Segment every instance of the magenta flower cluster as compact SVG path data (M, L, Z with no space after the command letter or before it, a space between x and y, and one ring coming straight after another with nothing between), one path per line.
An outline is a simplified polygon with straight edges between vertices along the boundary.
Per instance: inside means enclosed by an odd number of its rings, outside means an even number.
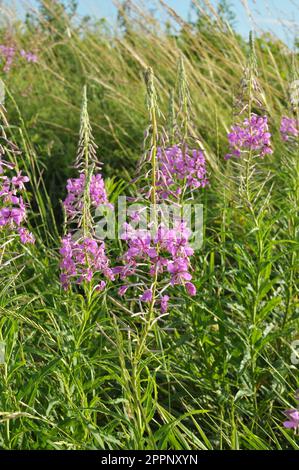
M38 61L38 57L35 53L26 51L22 49L20 52L21 57L22 57L29 63L37 63Z
M281 137L283 141L288 141L291 139L298 137L299 133L298 126L296 119L285 116L283 116L281 120L280 131Z
M187 146L175 145L166 149L158 148L157 155L158 166L159 166L157 182L157 192L161 199L165 199L172 195L176 197L181 194L184 184L189 190L193 191L201 187L205 187L208 183L206 165L206 161L202 150L195 149L189 150Z
M9 72L13 64L14 58L15 58L16 50L13 46L10 46L0 45L0 53L5 62L3 69L4 72Z
M122 258L124 265L113 268L114 275L119 275L120 279L127 282L119 288L119 295L124 296L129 288L135 288L139 293L139 300L159 308L162 315L168 312L170 297L165 291L171 287L183 285L189 295L196 296L196 288L192 281L192 273L191 258L193 251L190 242L191 231L186 227L186 223L182 220L177 221L174 228L170 229L162 223L158 224L154 231L150 223L146 229L134 229L132 222L139 222L141 214L137 212L131 213L132 223L126 223L122 237L127 244L127 248ZM203 151L198 149L191 150L185 145L174 145L169 148L157 148L157 169L155 190L159 200L172 199L177 200L181 194L185 195L187 191L191 192L208 184L206 162ZM152 283L149 289L148 279Z
M106 254L104 242L95 238L92 217L89 221L88 234L81 233L81 221L83 216L84 204L90 204L89 210L94 209L104 204L109 205L103 178L100 173L92 174L88 182L85 173L81 172L78 178L72 178L67 181L67 197L63 203L68 223L77 225L74 227L75 233L73 236L69 233L62 239L62 245L60 251L62 257L60 265L61 271L60 279L63 287L66 291L70 286L72 282L79 285L85 282L90 282L95 278L96 274L101 274L104 278L112 280L114 277L112 271L109 267L109 260ZM97 286L97 290L103 290L106 285L106 280L101 280ZM85 199L88 194L88 200Z
M17 57L21 57L23 58L28 62L34 63L38 62L38 57L35 53L31 52L28 52L23 49L19 51L18 50L14 45L6 45L2 44L1 46L0 44L0 55L1 55L4 62L4 64L3 71L7 73L8 72L9 72L13 65Z
M66 212L67 216L71 219L82 212L84 203L84 193L86 185L86 177L84 173L80 173L79 178L74 178L68 179L67 184L67 196L63 204ZM89 184L89 194L92 206L96 208L102 204L108 204L108 201L103 178L99 172L98 174L92 175Z
M285 411L284 414L287 416L288 420L283 422L283 426L289 429L294 429L294 431L295 431L299 430L299 408L295 409L290 409ZM298 402L298 406L299 404L299 390L297 390L295 394L295 398Z
M267 154L272 154L273 152L271 145L271 135L268 126L267 116L262 117L252 113L250 119L246 118L241 125L236 125L232 126L232 130L228 135L230 151L225 157L225 159L229 159L232 157L240 157L242 153L250 151L254 152L257 156L263 157Z
M94 278L95 274L99 272L109 279L113 280L114 278L112 271L109 267L109 261L106 255L104 242L87 237L77 241L73 240L72 236L69 234L62 239L62 244L60 251L62 258L60 265L62 272L60 278L63 287L66 291L70 287L71 281L78 285L85 281L89 282ZM106 285L105 281L102 279L96 287L100 291L104 289Z
M129 287L136 285L132 278L136 275L141 275L149 276L153 279L158 275L162 275L162 280L164 285L162 289L163 294L167 286L184 285L188 293L192 296L196 294L196 289L191 280L192 279L190 258L193 254L193 250L190 246L189 239L191 234L184 222L179 222L174 229L165 228L161 223L152 237L150 229L134 229L131 224L126 223L122 239L126 241L128 245L128 249L123 256L124 265L113 268L113 273L119 275L122 280L128 279L132 281L119 288L119 295L124 295ZM154 302L160 306L161 313L166 313L168 306L169 296L165 294L159 296ZM140 300L144 302L152 302L153 298L153 293L151 289L146 289L140 295Z
M25 185L29 180L28 176L24 175L20 172L16 173L12 176L7 176L6 172L14 169L14 165L0 158L0 228L2 229L6 228L11 232L15 232L20 236L20 240L23 244L32 243L32 245L35 241L33 234L28 231L22 224L26 218L26 205L21 194L25 191Z

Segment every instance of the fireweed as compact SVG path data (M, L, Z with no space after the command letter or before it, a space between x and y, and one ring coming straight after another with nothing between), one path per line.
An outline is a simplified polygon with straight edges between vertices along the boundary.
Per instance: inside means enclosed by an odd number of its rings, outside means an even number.
M109 261L105 251L105 244L95 236L95 230L94 213L97 208L103 205L109 205L103 179L99 171L100 167L96 153L96 146L93 139L87 108L86 87L84 93L81 120L80 135L78 153L74 167L79 171L79 177L68 179L67 184L67 196L63 203L68 231L62 239L60 251L62 258L60 263L61 273L60 279L63 287L66 291L72 283L79 285L85 283L96 282L95 289L100 291L105 288L107 279L113 280L114 276L109 266Z
M33 234L28 231L24 224L26 220L26 204L24 201L23 197L26 190L25 185L29 181L29 177L26 175L22 175L22 172L15 170L15 164L5 159L5 147L16 156L20 154L20 152L13 143L9 142L6 138L4 131L2 131L2 139L3 144L0 145L0 227L1 231L5 231L8 235L12 236L17 234L22 244L34 243L35 241Z
M273 221L268 216L268 207L271 194L271 186L267 186L272 174L265 174L264 170L265 166L261 161L265 156L272 154L271 137L268 126L268 121L265 111L266 106L264 94L259 84L253 37L251 33L249 42L250 48L250 53L240 88L240 92L233 109L235 118L231 131L228 135L229 151L224 158L229 161L226 166L227 176L224 180L224 185L229 185L228 197L224 203L224 207L229 207L233 198L233 202L246 219L246 223L242 224L242 229L238 247L234 248L232 256L237 260L239 271L248 273L246 280L248 286L255 286L249 301L247 295L241 290L235 293L239 303L245 306L246 313L244 317L248 328L248 341L249 347L247 360L249 370L254 371L257 367L258 356L256 346L256 332L265 318L260 314L266 307L271 308L272 296L266 297L262 292L262 288L269 280L269 276L264 266L272 247L272 237ZM251 375L251 389L255 410L257 410L257 404L258 386L256 376ZM247 239L252 238L253 249L248 258L245 254L247 249ZM221 231L225 234L228 227L224 221Z
M254 154L260 157L264 157L265 155L274 153L271 147L271 135L268 126L267 116L259 116L252 113L250 117L245 119L241 125L233 125L232 130L228 135L228 139L230 148L230 152L226 154L225 159L229 159L232 157L241 157L242 153L252 152Z
M93 279L96 273L100 273L109 279L113 279L112 271L109 267L109 262L105 252L105 246L103 242L91 237L82 237L78 240L74 240L69 232L62 240L62 244L60 251L62 258L60 265L62 272L60 277L63 288L67 290L72 282L78 284L82 284L84 281L89 282ZM100 280L96 287L96 289L100 291L104 289L106 285L105 280Z
M64 208L69 221L78 218L83 211L84 207L84 195L87 184L89 187L89 197L91 206L95 209L103 204L108 206L108 201L103 178L100 173L92 174L89 183L87 182L85 173L80 173L79 178L72 178L67 181L67 196L64 202Z
M3 62L4 63L3 70L6 73L8 73L18 59L21 58L25 59L29 63L34 63L38 62L38 57L35 53L23 50L25 49L18 50L14 44L7 45L3 44L0 47L0 55Z
M258 219L255 213L255 206L257 201L261 201L259 194L261 190L271 178L270 174L262 176L262 185L258 183L258 179L262 174L262 166L259 161L265 157L273 153L271 141L271 134L269 131L268 118L265 112L266 105L264 93L259 83L254 41L253 33L250 33L249 41L250 51L248 60L240 86L240 90L239 94L235 100L233 111L234 111L235 121L231 128L231 132L227 135L229 147L229 151L224 157L225 160L230 160L231 164L230 168L233 172L228 179L231 185L230 189L234 188L235 192L235 198L238 204L242 204L245 210L249 210L249 215L255 226L255 229L259 229L256 225ZM265 198L262 204L266 203L267 198ZM262 240L257 240L258 244Z
M147 134L151 136L150 145L144 165L149 164L151 169L145 173L151 182L150 187L146 190L156 219L150 223L146 229L135 229L131 223L125 224L122 239L126 242L127 248L122 258L124 265L115 267L112 271L127 283L119 288L119 295L124 296L128 293L132 296L132 290L137 294L139 303L149 304L150 313L155 308L159 309L162 316L168 312L170 297L170 289L177 286L184 286L188 295L192 296L196 295L196 288L192 281L192 269L191 258L193 251L190 245L191 232L187 227L185 221L179 217L175 219L171 228L163 223L163 218L158 221L158 213L157 202L166 199L171 202L183 203L182 196L208 184L205 158L201 149L189 150L184 137L179 144L174 144L166 148L158 147L157 143L159 138L157 120L159 113L153 75L152 71L148 69L146 79L150 124ZM185 88L182 94L183 101L187 92ZM133 216L135 220L139 217L138 213ZM150 286L147 279L151 279ZM185 84L184 80L180 82Z
M188 195L190 195L201 187L203 188L209 184L207 176L206 161L203 149L193 147L187 143L188 137L188 127L191 121L189 110L191 106L191 101L183 58L181 57L179 61L178 71L179 95L179 110L177 118L174 107L174 96L173 92L170 93L168 115L168 133L166 141L171 145L160 146L157 150L157 167L156 186L157 194L159 199L169 199L173 201L181 200Z
M228 135L229 151L224 158L227 160L233 157L242 158L245 162L246 178L246 185L248 185L248 176L252 173L254 161L251 161L257 157L261 158L273 152L271 145L271 136L268 125L268 119L265 113L265 99L264 94L259 82L254 40L253 32L250 32L249 41L250 51L247 64L244 70L243 77L240 84L240 91L235 100L234 107L235 123L231 126L231 131Z
M298 126L296 119L285 116L283 116L281 120L280 131L281 137L283 141L291 141L299 135Z
M158 321L168 313L178 295L180 286L184 286L188 295L192 296L196 294L196 288L192 282L192 271L191 258L193 251L190 245L190 233L184 220L180 216L186 188L186 173L183 173L183 178L177 177L177 170L185 172L184 159L186 144L183 139L176 148L175 165L172 169L172 187L161 177L160 167L163 150L159 150L158 142L163 142L157 122L159 111L152 69L148 69L145 77L147 89L148 107L150 118L150 123L146 134L150 140L144 159L140 165L142 188L135 198L136 202L142 202L143 208L132 213L130 222L126 222L123 230L124 253L122 257L123 264L113 269L114 274L119 276L123 283L118 291L119 295L130 302L130 311L133 317L138 317L141 321L136 329L137 335L130 333L130 373L123 373L122 380L132 397L133 406L128 405L126 412L136 424L138 435L143 437L148 428L145 422L144 405L153 394L148 388L145 396L141 386L141 380L150 382L153 372L149 367L149 362L141 360L149 346L160 349L160 330ZM167 194L167 200L173 201L178 211L170 228L158 203L161 195L160 191ZM142 228L135 228L139 220L143 216L142 211L148 208L147 200L150 201L151 222L144 218ZM205 174L200 167L200 176L192 172L192 177L200 179ZM165 164L164 170L168 178L168 169ZM173 147L174 143L169 139L170 144L167 148ZM123 347L122 339L117 348Z
M294 409L289 409L283 412L287 417L289 419L283 422L283 426L289 429L293 429L295 433L299 431L299 390L297 390L295 394L295 399L296 399L298 403L298 407Z
M192 269L190 257L193 255L193 249L190 247L189 240L191 233L183 221L176 225L173 229L165 228L162 223L158 225L156 235L152 238L150 225L147 230L138 229L134 229L130 224L126 224L126 229L121 238L127 242L128 248L122 258L126 264L119 266L113 269L114 273L120 276L122 280L129 280L129 283L119 288L119 295L124 296L127 291L130 287L141 287L141 293L139 297L141 302L151 303L153 300L153 292L152 287L148 288L144 287L143 282L132 283L132 276L140 277L141 281L149 277L156 280L160 287L159 293L155 301L155 306L159 308L162 314L167 313L169 297L165 292L168 286L184 285L189 295L196 295L196 289L194 285L191 281L192 277L191 273Z
M165 149L159 147L157 153L158 172L157 173L157 193L160 199L165 199L172 197L178 198L182 193L184 187L190 191L194 191L201 187L205 187L208 183L206 166L206 162L203 151L199 149L195 149L189 150L187 146L178 145L174 145Z

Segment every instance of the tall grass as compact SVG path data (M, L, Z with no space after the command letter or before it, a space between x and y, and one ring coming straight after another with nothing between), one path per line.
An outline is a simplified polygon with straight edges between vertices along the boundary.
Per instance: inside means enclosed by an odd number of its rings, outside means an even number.
M197 30L164 6L181 32L165 33L158 21L135 5L126 20L126 31L120 34L94 27L69 25L67 30L41 28L32 31L19 23L14 24L13 37L16 44L38 47L39 63L13 67L3 78L6 86L5 120L0 123L24 152L16 164L31 176L30 203L33 215L30 220L37 239L36 246L8 259L0 266L0 340L5 342L5 364L0 364L0 446L4 449L299 449L297 436L282 427L283 409L294 406L293 394L298 385L298 366L291 364L291 344L298 336L298 217L299 187L298 147L290 147L281 142L278 130L281 115L289 113L288 87L298 60L282 42L266 35L256 38L256 60L273 138L274 153L249 168L245 187L238 165L224 161L227 145L226 135L233 121L233 96L237 96L249 50L247 43L216 15L206 18L208 27ZM155 70L160 109L167 116L169 88L177 88L177 62L183 54L190 90L192 113L188 131L205 149L209 167L210 187L197 197L204 205L204 244L195 257L196 298L188 298L184 292L156 329L148 332L145 344L141 322L132 317L131 306L120 301L116 294L117 285L111 285L103 294L94 293L87 299L81 289L64 293L59 285L58 252L62 221L60 202L76 151L82 87L87 83L91 122L106 176L110 200L134 188L128 184L134 174L141 153L147 119L143 73L149 66ZM111 257L115 256L116 247L111 247ZM179 113L178 101L174 112Z

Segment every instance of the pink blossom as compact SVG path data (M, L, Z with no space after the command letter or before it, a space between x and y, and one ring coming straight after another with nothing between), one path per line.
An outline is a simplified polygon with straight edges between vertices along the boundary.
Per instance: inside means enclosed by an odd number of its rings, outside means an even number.
M158 148L157 154L158 166L159 166L157 182L157 191L158 195L162 200L172 196L176 198L181 194L183 186L186 186L191 192L201 187L205 187L208 183L206 165L206 161L202 150L197 149L189 150L187 146L183 147L180 145L174 145L166 149Z
M102 280L96 287L96 290L100 292L104 290L106 286L106 282Z
M78 178L74 178L68 179L67 184L67 191L68 193L64 203L63 203L68 217L72 218L76 216L82 212L84 202L85 180L85 174L81 172ZM96 208L103 204L108 204L108 200L105 188L103 179L100 173L95 175L92 175L89 187L89 192L92 206Z
M193 283L189 282L186 282L185 285L187 291L189 295L194 296L196 295L196 288Z
M144 293L140 296L140 300L144 302L148 302L148 303L152 301L153 295L153 294L151 289L147 289L147 290L143 292Z
M6 169L10 169L10 170L14 168L14 164L1 159L1 156L0 158L0 174L3 174Z
M167 313L168 309L168 305L169 299L170 299L168 295L163 295L160 302L160 309L162 314L163 314Z
M35 243L35 239L32 233L27 230L26 228L20 227L18 230L21 242L24 244L33 244Z
M21 190L22 189L26 188L25 187L24 183L29 182L29 180L28 176L22 176L21 172L18 172L17 176L12 177L11 181L12 185Z
M22 195L25 190L25 183L29 182L29 177L19 172L11 177L6 174L2 174L5 172L10 172L14 169L14 165L9 162L4 161L0 158L0 172L3 176L0 177L0 227L6 228L11 231L16 230L20 237L20 241L23 243L34 243L35 241L33 234L29 232L26 228L21 226L26 217L26 207Z
M287 410L283 413L289 418L288 420L283 422L283 426L287 428L296 430L299 429L299 410L295 409L289 409L291 410Z
M118 291L118 295L120 296L124 296L129 287L130 286L125 285L123 286L121 286Z
M293 138L298 136L298 125L296 119L287 117L288 116L283 116L281 120L281 122L280 131L282 140L287 141Z
M60 249L60 253L62 257L60 264L61 271L62 271L60 279L64 289L67 290L70 285L72 279L75 284L80 284L84 281L90 282L96 273L100 273L107 279L113 280L114 276L112 271L109 266L109 261L105 251L105 246L103 241L99 241L91 238L84 238L75 241L69 233L62 240L62 245ZM101 291L105 286L104 281L102 281L97 286Z
M127 249L122 257L125 265L113 267L113 273L120 276L121 279L126 279L126 285L119 289L119 295L124 296L130 284L128 281L132 276L137 276L139 271L143 272L145 276L149 275L152 278L159 277L159 281L164 285L169 284L173 286L178 285L186 285L186 288L190 295L195 295L196 291L195 286L189 281L193 278L190 272L191 265L190 258L193 254L193 250L190 245L189 241L191 233L184 222L178 221L173 229L169 229L162 224L159 225L153 237L150 230L150 226L146 229L134 229L131 224L126 223L124 232L121 237L127 243ZM162 313L167 311L168 306L169 296L165 294L161 299L155 302L160 305L160 309ZM140 296L142 301L147 301L151 300L152 291L148 289ZM133 286L135 281L131 280Z
M187 259L185 258L178 258L174 260L169 262L167 268L172 277L171 276L171 281L172 285L178 284L182 284L184 280L189 281L192 279L192 275L188 272L189 267L189 263Z
M263 157L267 154L273 153L271 146L271 135L268 128L267 116L260 117L253 113L250 118L245 119L241 125L236 125L232 126L232 131L228 135L230 151L225 157L226 160L232 157L240 157L243 152L254 151L258 156Z

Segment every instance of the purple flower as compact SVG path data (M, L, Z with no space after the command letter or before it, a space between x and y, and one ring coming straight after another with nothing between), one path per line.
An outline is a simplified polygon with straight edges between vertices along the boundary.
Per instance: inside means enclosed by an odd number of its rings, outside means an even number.
M189 260L185 258L177 258L174 260L169 262L167 266L167 268L172 277L171 278L171 283L172 285L181 284L185 281L189 281L192 279L192 275L188 272L189 268Z
M65 208L66 213L69 218L73 218L83 212L82 211L84 202L85 180L85 174L81 172L78 178L72 178L67 180L67 190L68 194L63 204ZM97 175L92 175L89 187L89 192L92 206L96 208L104 204L108 204L108 200L104 184L104 181L101 174L95 174Z
M173 230L166 229L162 226L160 226L157 232L157 235L155 239L156 243L160 243L161 247L165 249L173 256L189 257L193 255L194 251L189 244L189 239L191 235L191 231L187 227L185 222L178 222Z
M29 177L27 176L23 176L22 177L21 172L18 172L17 176L12 177L11 181L12 185L21 190L25 188L24 183L29 182Z
M3 207L5 208L0 209L0 226L5 226L10 224L11 218L11 210L7 207Z
M26 215L25 205L24 204L22 198L19 199L21 199L19 207L13 207L10 212L11 223L12 222L13 222L18 226L20 226L21 223L24 219Z
M80 284L84 282L91 282L96 273L100 273L107 279L114 280L114 275L109 266L109 261L105 251L105 246L103 241L99 241L91 238L84 238L75 241L69 233L62 240L60 251L62 258L60 263L60 267L62 272L60 278L63 287L66 291L68 289L72 281L76 284ZM103 290L106 284L102 279L95 289Z
M299 428L299 409L291 409L284 411L284 413L288 418L288 420L283 422L283 426L289 429L294 429L295 433ZM299 388L295 393L295 398L298 402L299 400Z
M163 295L160 302L160 309L162 314L163 314L167 313L168 309L168 307L169 299L170 299L168 295Z
M137 211L133 211L130 215L131 220L135 222L139 222L140 220L140 213Z
M2 57L4 60L4 65L3 70L5 73L9 72L13 64L16 52L16 50L15 46L11 45L10 46L4 45L0 45L0 53Z
M2 176L1 178L2 182L2 186L0 186L0 197L2 197L2 202L17 205L19 205L21 201L17 194L17 190L15 186L12 184L12 180L8 177L6 176ZM24 185L23 187L20 189L24 189Z
M295 137L298 137L298 125L296 121L296 119L287 117L288 116L283 116L281 120L281 124L280 129L281 137L283 141L287 141Z
M0 176L0 227L5 227L11 231L16 230L20 237L21 242L25 244L35 242L34 236L25 228L21 226L26 217L26 209L25 204L21 195L24 190L25 192L25 185L29 180L28 176L24 175L19 172L11 177L2 174L3 173L14 169L14 165L9 162L6 162L0 159L0 173L4 176Z
M123 286L121 286L118 291L118 295L120 296L124 296L129 287L130 286L125 285Z
M153 295L153 294L151 289L147 289L147 290L143 292L144 293L140 296L140 300L144 302L148 302L148 303L152 301Z
M189 281L193 278L190 272L190 258L193 254L193 250L190 245L189 240L191 232L183 221L177 221L173 229L169 229L161 223L152 237L150 223L147 229L136 229L130 224L126 223L124 227L124 232L121 237L127 244L127 249L122 257L124 265L113 268L113 273L120 276L121 279L127 279L137 275L141 272L145 275L154 278L158 276L163 284L180 285L186 285L186 289L189 290L190 295L195 295L196 290L194 285ZM162 313L167 311L169 299L168 294L156 302L159 304ZM148 289L141 295L141 300L146 301L151 300L152 291ZM119 295L124 296L130 284L126 280L126 286L119 288ZM137 281L132 281L132 286Z
M35 54L31 52L28 52L26 56L27 63L28 62L37 63L38 61L38 56Z
M104 290L106 286L106 282L102 280L96 287L95 289L100 292Z
M175 145L166 149L158 148L157 155L158 166L159 166L157 181L157 191L158 195L161 199L165 199L171 196L177 198L181 193L184 186L193 191L208 184L208 180L206 176L206 161L202 150L194 149L190 151L186 145L183 149L180 145Z
M3 61L4 59L4 64L3 71L7 73L8 72L9 72L14 63L17 56L17 49L14 44L6 45L2 44L1 46L0 44L0 56L1 54ZM34 63L38 62L38 57L35 53L31 52L28 52L23 49L22 48L19 52L20 56L25 59L28 63Z
M72 178L67 180L67 190L68 194L63 204L68 217L72 217L77 214L81 212L83 207L83 198L85 182L85 176L82 172L78 178Z
M34 63L38 62L38 59L37 55L31 52L26 52L23 48L20 52L21 57L22 57L28 61L26 62L32 62Z
M14 168L14 164L6 161L2 160L0 156L0 174L3 174L6 169L10 169L10 170Z
M26 228L20 227L18 230L21 242L24 244L33 244L35 243L35 239L32 233L29 232Z
M245 119L241 125L236 125L232 126L232 132L228 134L228 136L230 151L225 157L226 160L232 157L240 157L242 153L251 151L263 158L267 154L272 154L273 152L270 139L271 135L268 128L267 116L262 117L252 114L250 119Z
M283 426L289 429L293 429L295 430L299 429L299 410L295 409L290 409L288 410L287 410L283 413L289 418L288 420L283 422Z
M196 288L193 283L189 282L186 282L185 285L187 291L190 296L195 296L196 294Z
M107 200L107 196L105 188L104 181L101 174L97 173L99 174L92 175L90 185L90 195L92 203L95 207L97 207L108 202Z
M0 226L8 226L12 227L15 225L20 226L21 222L24 220L26 213L24 204L21 200L20 207L11 207L13 208L5 207L1 209L0 210Z

